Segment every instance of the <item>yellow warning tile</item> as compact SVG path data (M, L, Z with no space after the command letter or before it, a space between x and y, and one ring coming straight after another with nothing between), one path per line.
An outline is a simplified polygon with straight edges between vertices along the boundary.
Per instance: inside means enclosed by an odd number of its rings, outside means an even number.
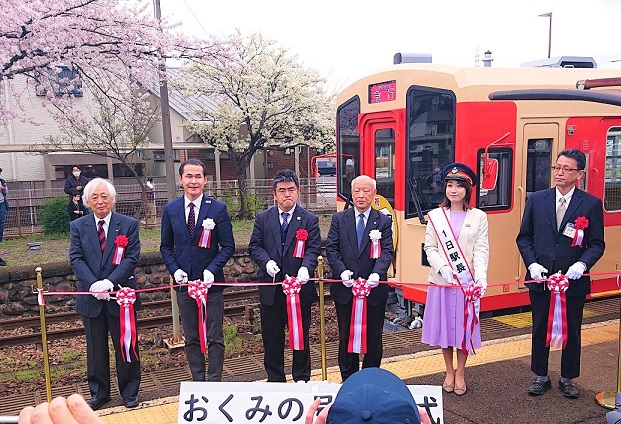
M107 424L134 424L138 422L142 424L169 424L177 422L178 405L176 401L171 403L137 409L113 412L110 415L102 416L102 420Z
M532 326L532 317L530 312L526 312L524 313L519 313L515 314L496 317L492 318L495 320L516 328L526 328Z

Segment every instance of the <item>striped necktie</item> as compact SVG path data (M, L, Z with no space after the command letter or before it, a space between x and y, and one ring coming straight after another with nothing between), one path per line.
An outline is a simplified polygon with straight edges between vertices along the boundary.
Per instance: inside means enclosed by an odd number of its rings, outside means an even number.
M97 232L102 254L105 249L106 245L105 232L103 226L105 222L104 220L99 220L98 225Z
M194 208L195 204L191 203L187 206L189 206L188 220L187 225L189 232L190 238L192 239L194 235L196 225L196 221Z

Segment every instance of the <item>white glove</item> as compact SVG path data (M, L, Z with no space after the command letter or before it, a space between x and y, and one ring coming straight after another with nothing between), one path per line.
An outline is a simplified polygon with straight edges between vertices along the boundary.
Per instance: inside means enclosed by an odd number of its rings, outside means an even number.
M481 289L481 297L483 297L485 293L487 286L487 281L484 279L479 279L476 283Z
M577 262L572 265L569 268L565 276L569 279L575 280L581 278L586 269L586 265L582 262Z
M203 282L206 283L208 289L211 287L214 281L214 276L212 272L207 269L205 269L203 273Z
M354 282L352 278L354 273L349 270L346 270L341 273L341 278L344 285L349 288L353 286Z
M269 260L266 265L266 271L270 277L274 278L276 274L277 275L280 270L280 268L279 268L274 260Z
M441 275L443 279L446 284L451 284L456 285L457 283L455 279L454 278L454 273L452 269L447 265L443 265L440 269L439 272Z
M105 292L112 291L114 287L113 283L106 279L97 281L91 285L89 291L94 292L100 292L91 294L97 299L100 300L109 300L111 296L107 293L102 293Z
M186 272L185 273L182 269L178 269L174 272L173 277L174 279L177 284L186 284L188 281L188 276Z
M297 278L301 283L302 284L306 284L309 280L310 279L308 269L305 267L300 267L297 274Z
M370 274L367 280L367 284L370 288L374 288L378 286L379 284L380 278L378 274L377 273L373 273L371 274Z
M548 271L548 270L541 265L535 262L528 266L528 269L532 278L532 279L539 280L543 278L542 274L546 273L547 275Z

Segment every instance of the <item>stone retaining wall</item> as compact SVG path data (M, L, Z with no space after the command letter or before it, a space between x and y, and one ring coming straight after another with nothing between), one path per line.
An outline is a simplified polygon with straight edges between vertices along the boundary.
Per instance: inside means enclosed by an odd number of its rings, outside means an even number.
M28 266L21 267L4 267L0 272L0 320L35 315L39 315L37 297L35 293L37 285L36 267ZM135 272L139 288L148 288L169 285L169 274L162 262L159 252L143 253ZM50 291L75 291L77 280L68 263L56 263L42 266L42 276L44 288ZM235 282L245 282L258 281L256 266L249 256L247 249L238 249L227 263L224 271L226 281ZM75 303L75 297L68 295L50 295L45 297L46 301L46 313L71 312ZM144 302L169 298L169 290L141 293ZM328 277L329 269L326 262L325 270Z

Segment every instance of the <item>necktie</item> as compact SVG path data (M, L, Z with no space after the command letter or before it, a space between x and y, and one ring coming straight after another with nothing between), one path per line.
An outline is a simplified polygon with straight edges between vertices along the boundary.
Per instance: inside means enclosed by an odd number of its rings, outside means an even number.
M105 249L106 245L105 232L103 226L105 222L104 220L99 220L98 225L97 232L102 254Z
M189 210L187 226L189 231L190 237L192 239L194 235L196 224L195 214L194 209L194 204L190 202L189 206Z
M358 245L359 250L361 248L362 240L364 233L365 228L364 219L364 214L359 214L358 216L359 220L356 229L357 233Z
M282 212L281 214L283 221L281 227L281 228L284 233L287 229L288 223L288 219L289 213L287 212Z
M560 229L563 218L566 211L566 201L565 197L561 197L559 200L559 204L556 212L557 228L560 232Z

